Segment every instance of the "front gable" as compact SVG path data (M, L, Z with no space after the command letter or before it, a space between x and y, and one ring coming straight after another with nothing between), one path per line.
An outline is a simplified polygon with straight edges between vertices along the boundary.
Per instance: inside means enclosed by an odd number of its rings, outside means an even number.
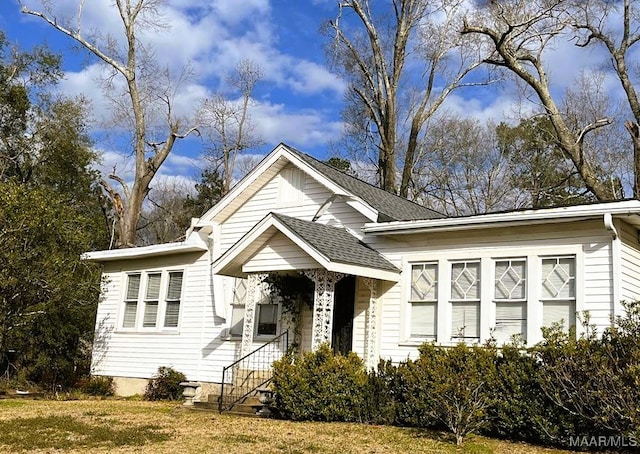
M280 144L268 155L219 202L201 217L201 221L205 223L212 222L222 225L246 204L252 201L260 200L264 202L268 197L270 205L268 212L275 209L299 206L312 201L317 211L325 200L333 195L339 195L353 199L351 206L358 211L370 221L374 221L378 213L364 202L358 199L359 204L354 203L358 198L349 193L349 191L334 182L308 164L284 144Z

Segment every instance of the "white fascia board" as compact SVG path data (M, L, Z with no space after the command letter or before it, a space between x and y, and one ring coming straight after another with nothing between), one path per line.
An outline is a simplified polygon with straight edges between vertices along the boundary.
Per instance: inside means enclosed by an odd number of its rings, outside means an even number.
M231 264L244 251L265 232L272 227L276 229L284 235L322 266L327 268L330 262L327 257L321 254L307 243L301 240L300 237L281 222L270 213L269 213L242 238L230 248L217 260L213 263L213 272L217 273Z
M225 268L233 262L235 258L239 256L248 246L256 240L268 229L272 226L271 221L273 218L270 212L248 232L234 244L217 259L213 262L212 267L214 274L218 274L221 270Z
M313 178L319 183L327 188L333 193L347 197L346 203L372 221L376 220L379 212L376 210L359 197L356 196L326 177L297 156L285 150L287 157L291 163L302 170Z
M396 272L367 267L336 262L331 262L326 268L327 270L335 272L371 278L393 282L398 282L400 279L400 271Z
M623 216L640 215L640 201L631 200L627 201L567 207L519 211L462 217L411 221L396 221L385 223L375 223L365 224L362 229L365 234L407 234L427 232L453 231L486 228L494 228L510 226L566 222L584 219L591 219L603 216L606 212L614 216Z
M255 241L270 228L274 228L284 235L317 262L322 267L330 271L369 277L394 282L398 282L400 273L368 267L354 265L337 262L331 262L328 258L306 242L301 239L295 232L291 230L270 213L239 241L235 244L221 257L213 263L213 273L217 274L232 264L235 259L246 250L249 245Z
M213 219L239 194L243 193L263 172L277 161L287 150L281 143L273 150L237 184L215 205L202 215L200 219Z
M144 258L156 256L170 255L183 253L198 252L204 252L208 250L207 246L203 244L180 242L175 243L168 243L142 247L128 248L88 252L82 254L80 259L90 262L96 262L100 263L105 262Z

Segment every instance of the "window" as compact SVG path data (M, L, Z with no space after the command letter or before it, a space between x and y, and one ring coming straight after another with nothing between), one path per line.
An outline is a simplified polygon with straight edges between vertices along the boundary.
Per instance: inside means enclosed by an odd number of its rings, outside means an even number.
M247 292L246 286L247 282L245 279L235 278L234 289L232 303L232 311L229 332L229 337L242 337L243 332L245 305L245 300Z
M257 336L275 336L277 331L278 304L258 304L257 327Z
M561 323L565 330L568 330L570 326L575 326L576 298L576 291L575 287L576 275L576 260L574 256L567 257L551 257L542 259L541 288L541 296L543 307L543 326L550 326L555 323Z
M165 313L164 326L168 328L174 328L178 327L179 317L179 313L181 297L183 277L183 272L181 271L169 272L169 280L167 292Z
M137 312L137 306L139 294L141 275L139 274L129 274L127 277L127 289L124 304L124 313L122 325L123 328L133 328L136 326Z
M465 339L479 339L480 333L480 261L466 261L462 262L451 263L451 297L452 319L452 338Z
M438 284L437 278L438 272L438 267L437 263L423 263L421 264L412 264L411 269L411 289L410 302L411 308L410 321L410 338L436 339Z
M508 342L515 336L519 336L526 341L527 312L526 259L508 259L506 260L496 260L495 265L494 294L496 315L494 337L501 344Z
M121 328L136 329L155 332L159 327L170 328L178 328L183 276L183 271L156 271L144 273L132 273L127 275L127 284Z
M161 273L147 274L147 284L144 304L145 304L144 308L143 325L144 328L152 328L156 327L157 322L158 306L160 295Z

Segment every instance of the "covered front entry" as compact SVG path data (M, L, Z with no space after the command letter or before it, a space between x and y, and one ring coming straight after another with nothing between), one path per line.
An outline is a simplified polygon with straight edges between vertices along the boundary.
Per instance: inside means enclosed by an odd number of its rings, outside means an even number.
M399 279L400 270L381 255L345 229L290 217L271 212L213 264L213 273L247 278L247 286L241 355L249 353L254 345L255 319L258 304L264 304L264 278L270 273L299 273L311 280L314 286L312 308L306 322L300 328L311 331L309 343L302 342L301 346L315 350L323 344L330 344L334 351L347 354L358 344L358 353L363 354L367 366L374 368L378 360L377 342L378 284L382 281L395 281ZM354 329L354 309L356 300L360 301L359 326Z

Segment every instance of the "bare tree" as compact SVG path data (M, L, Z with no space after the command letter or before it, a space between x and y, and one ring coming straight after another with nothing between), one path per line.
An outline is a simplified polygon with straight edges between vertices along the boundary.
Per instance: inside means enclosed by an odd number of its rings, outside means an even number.
M121 190L117 190L104 178L101 183L112 201L118 222L118 243L121 248L136 245L136 234L143 203L149 191L150 183L170 153L177 139L186 137L194 128L181 132L182 125L172 112L173 89L169 86L160 87L155 83L169 72L157 66L154 52L140 41L138 32L145 28L161 28L165 26L161 14L162 0L114 0L123 27L125 40L124 51L120 51L118 37L93 31L86 32L82 27L82 18L86 1L80 0L75 17L57 17L50 1L41 0L42 10L33 10L22 4L22 12L40 18L60 32L71 38L82 47L103 61L112 72L107 81L107 94L114 86L114 77L120 77L125 81L128 102L121 106L120 112L131 112L134 118L131 123L132 135L132 153L135 157L135 171L132 186L121 176L114 173L107 177L118 183ZM163 112L166 127L163 139L155 141L151 137L149 118L156 113L158 108Z
M640 197L640 102L636 88L638 81L638 66L635 61L635 57L631 55L632 49L640 40L640 8L637 1L625 0L618 2L614 2L603 0L590 0L586 1L575 1L573 6L574 12L571 16L571 24L577 32L580 38L576 45L583 47L600 44L610 53L612 67L624 91L633 119L625 122L625 126L631 138L633 145L634 177L634 197Z
M253 129L249 110L252 102L252 94L256 85L262 77L261 68L255 63L249 60L243 60L236 67L231 75L227 79L228 84L240 95L240 99L230 99L223 93L217 93L202 102L198 112L198 117L202 132L207 144L207 157L210 161L214 170L219 171L223 179L223 195L229 191L232 183L238 154L245 150L259 146L262 142Z
M544 110L554 129L558 146L572 162L589 191L599 200L611 200L615 198L615 193L610 185L600 177L595 163L585 155L584 141L587 135L597 129L610 124L611 120L607 118L600 118L576 129L572 129L561 109L554 98L544 61L543 54L557 36L566 34L572 19L570 5L564 0L510 0L491 2L482 8L481 13L470 19L466 19L461 30L463 35L473 35L485 38L484 43L487 48L486 63L510 71L525 86Z
M165 180L156 180L143 207L139 231L140 243L145 244L159 244L183 239L186 231L190 224L192 218L201 214L194 211L194 207L188 202L195 196L195 191L192 185L188 181L177 179L167 179Z
M330 54L333 66L350 82L343 116L347 124L347 132L359 142L358 146L372 150L375 154L374 162L378 169L380 187L407 197L410 191L417 151L428 121L451 93L462 85L466 75L480 64L472 42L450 31L460 23L465 3L461 0L392 0L390 11L380 11L367 0L346 0L339 3L339 15L329 25L333 38ZM399 188L397 182L398 161L402 161ZM407 67L409 62L419 69L409 71ZM352 17L348 12L354 12L355 21L351 21Z
M498 149L493 126L481 124L475 120L458 118L439 114L431 119L435 124L429 127L430 133L421 146L424 150L416 161L414 178L415 184L413 199L431 208L451 216L469 215L523 207L525 200L525 193L512 185L512 170L507 156Z

